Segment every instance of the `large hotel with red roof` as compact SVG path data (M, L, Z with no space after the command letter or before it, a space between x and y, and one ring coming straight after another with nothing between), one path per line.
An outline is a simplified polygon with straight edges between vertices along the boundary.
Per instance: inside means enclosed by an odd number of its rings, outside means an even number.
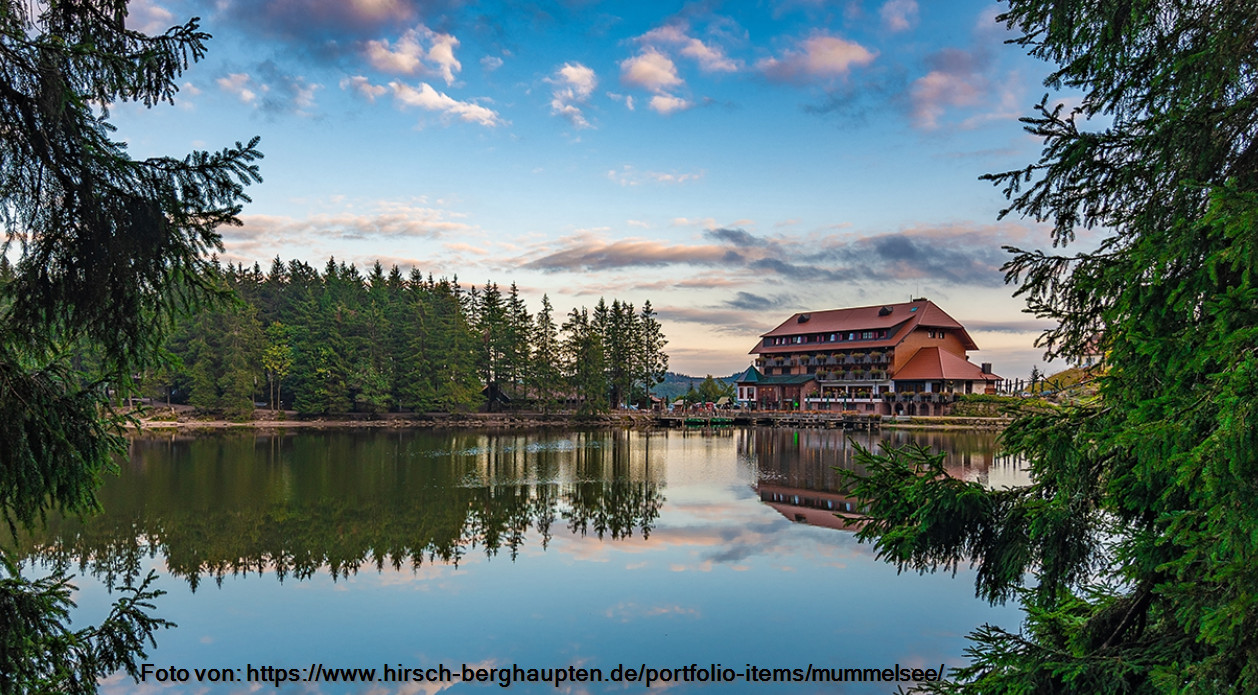
M992 373L990 365L969 362L966 351L979 349L962 325L928 299L920 298L904 303L797 313L763 336L752 352L755 364L736 379L739 401L743 406L759 409L851 411L887 414L936 415L945 413L958 394L994 393L1001 378Z

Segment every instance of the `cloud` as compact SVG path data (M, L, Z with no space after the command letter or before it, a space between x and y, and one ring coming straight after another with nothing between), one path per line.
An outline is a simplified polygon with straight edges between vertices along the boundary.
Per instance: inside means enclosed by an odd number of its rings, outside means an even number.
M429 60L437 65L438 71L448 86L454 82L454 73L461 71L461 64L454 56L454 48L460 42L452 36L445 34L436 34L427 56Z
M931 280L948 285L999 287L1005 285L1000 267L1010 258L1001 245L1021 243L1030 237L1030 228L1014 223L1003 223L995 225L949 225L913 227L896 232L860 237L814 254L809 260L814 263L831 262L848 278L865 278L884 281Z
M868 65L875 60L877 53L866 48L858 43L835 36L819 33L801 41L794 48L785 50L781 56L762 59L755 66L769 79L786 82L805 82L817 79L847 78L852 68Z
M700 245L671 244L656 241L610 242L590 236L569 238L562 249L547 252L533 264L548 270L581 270L678 265L721 266L725 271L761 280L787 280L848 285L872 282L933 281L946 286L999 287L1004 285L1001 267L1009 258L1001 245L1026 243L1032 236L1032 229L1022 224L1009 222L992 225L939 225L910 227L899 231L865 235L841 234L755 236L742 229L709 225L704 237L716 243Z
M884 28L893 32L905 31L916 26L918 15L918 6L916 0L889 0L882 5L879 12Z
M720 241L724 241L738 247L745 248L761 246L765 244L764 240L749 233L742 229L736 228L718 228L706 230L705 236Z
M970 319L966 321L966 327L969 332L974 333L982 332L1019 334L1031 332L1038 333L1054 328L1055 323L1034 319L998 321L990 321Z
M439 75L448 86L454 83L456 74L462 69L461 63L454 57L454 48L459 45L458 39L449 34L434 32L422 24L407 31L393 44L384 39L367 41L363 49L363 55L374 68L386 73L402 75Z
M309 116L309 110L315 106L315 92L323 85L307 82L304 77L291 75L283 71L273 61L265 61L257 66L257 73L267 84L266 95L261 105L262 110L275 113L290 112Z
M649 107L654 110L663 115L667 115L675 112L689 109L693 104L686 99L669 95L654 95L649 102Z
M416 3L406 0L269 0L263 3L252 0L218 0L215 6L238 26L262 34L300 42L309 45L376 35L383 29L400 26L414 21L416 14Z
M596 296L618 295L636 292L656 292L678 290L702 290L735 288L747 285L746 278L731 277L719 271L708 271L689 274L683 277L669 277L665 279L647 281L639 274L599 280L587 279L583 282L578 293Z
M489 256L490 250L481 245L475 245L462 242L451 242L443 245L448 250L460 253L468 253L479 256Z
M740 68L740 64L726 56L723 50L702 41L688 34L688 27L684 25L670 24L653 29L634 40L644 45L668 47L676 49L681 55L696 61L703 72L737 72Z
M176 21L173 13L150 0L133 0L127 5L126 28L148 34L161 34L174 25Z
M621 80L626 84L639 87L653 92L660 93L671 88L680 86L684 83L678 75L676 66L670 58L651 47L644 52L621 62Z
M735 297L722 303L726 307L734 309L749 311L757 311L776 310L790 306L795 306L799 300L792 295L783 295L771 298L744 291L740 291L735 294Z
M552 114L564 117L576 128L591 128L580 107L588 102L590 96L598 83L597 76L593 70L579 63L565 63L548 81L554 86L551 103Z
M702 307L656 306L655 308L662 321L688 323L704 326L712 332L743 338L760 334L772 328L781 318L776 316L772 317L773 323L763 322L763 315L743 309ZM707 355L707 348L698 351Z
M373 85L365 76L355 76L342 79L339 85L341 89L355 92L365 98L370 102L374 102L376 98L389 92L389 88L382 85Z
M670 225L674 227L698 227L705 230L718 226L715 219L710 217L704 218L695 218L677 217L670 220Z
M231 73L216 80L218 87L241 101L269 114L290 113L307 117L315 105L315 94L323 85L309 82L303 77L288 74L272 61L265 61L255 66L252 73L242 72Z
M658 267L682 264L687 265L710 266L739 260L731 250L717 245L697 245L675 244L653 240L634 238L606 241L587 234L563 239L564 248L546 253L526 263L525 266L545 271L587 271L637 267Z
M370 64L378 70L389 73L410 75L422 70L422 63L423 51L415 37L414 32L410 31L398 40L397 44L391 47L387 40L369 40L364 48L364 55Z
M831 267L824 267L812 264L801 264L778 258L761 258L750 263L749 268L755 271L771 273L796 280L815 281L840 282L853 279L853 275L849 269L838 269Z
M386 201L371 203L365 213L348 209L332 213L317 213L298 218L289 216L248 214L241 215L242 226L223 229L224 246L228 251L257 259L264 259L280 249L310 248L321 241L375 239L429 239L452 235L464 237L477 231L476 227L460 220L461 215L449 210L429 206L422 203Z
M480 59L481 66L487 71L490 72L494 71L501 67L504 63L502 58L495 56L486 56Z
M985 73L985 56L978 53L954 48L946 48L928 57L928 63L933 67L927 74L912 83L909 94L912 106L911 115L914 126L926 130L936 129L939 125L939 120L947 108L971 106L981 103L990 87Z
M219 88L235 96L244 103L253 104L257 99L258 95L252 79L247 73L231 73L224 77L219 78L215 81Z
M929 131L945 126L944 120L949 111L962 111L969 114L960 120L947 123L949 127L968 129L996 120L1013 120L1019 116L1020 80L1017 72L1010 72L1002 78L997 76L997 49L1008 35L1007 29L992 18L994 9L982 11L973 31L972 45L965 49L950 47L932 53L926 59L927 73L914 81L908 88L909 115L914 128Z
M631 602L622 602L610 608L605 613L606 617L623 622L629 622L634 619L668 616L678 616L694 618L702 617L700 613L696 608L684 607L680 605L662 605L644 606Z
M609 179L623 186L632 187L641 185L645 183L664 184L679 184L702 179L705 172L670 173L664 172L644 171L640 172L630 165L625 165L619 170L609 170L607 175Z
M506 124L495 111L475 103L457 100L443 93L437 91L427 83L421 83L418 88L399 82L390 82L388 86L392 91L396 103L403 107L415 107L428 111L436 112L448 117L454 117L466 122L473 123L487 127L494 127Z

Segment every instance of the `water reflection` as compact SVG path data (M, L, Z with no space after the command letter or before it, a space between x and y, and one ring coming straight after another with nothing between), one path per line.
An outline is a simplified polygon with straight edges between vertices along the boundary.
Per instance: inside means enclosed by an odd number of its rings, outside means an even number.
M755 488L762 501L791 521L838 529L851 529L845 520L859 514L858 501L843 493L842 481L836 469L852 470L863 474L863 467L855 462L855 443L874 452L910 444L924 445L933 451L946 453L945 468L955 477L994 487L1025 485L1030 479L1020 460L998 455L997 433L988 431L954 430L931 431L898 429L881 432L846 432L820 429L800 430L758 428L739 431L738 449L740 457L756 470Z
M852 459L843 432L732 430L721 431L490 433L378 432L137 440L122 477L109 479L101 493L106 512L85 522L56 520L27 543L30 565L56 562L78 569L76 600L85 624L109 610L109 587L154 568L159 575L158 613L180 626L162 634L150 660L163 665L224 667L266 664L295 669L315 662L350 667L407 664L549 667L717 663L773 667L961 664L965 633L979 623L1017 624L1016 607L991 607L973 598L972 573L919 576L880 562L849 533L789 521L759 494L772 486L799 496L832 494L839 484L831 468ZM1005 473L984 447L991 435L886 433L890 439L919 441L955 452L954 470L990 484ZM147 692L177 695L254 693L260 683L137 683L118 673L101 685L107 695ZM413 684L289 684L277 693L417 693ZM625 683L562 687L513 684L510 692L625 692ZM757 684L756 692L835 693L835 684ZM847 695L887 692L887 683L844 684ZM669 693L708 692L711 684L674 684ZM463 684L426 684L454 692L475 689ZM823 519L833 512L799 506Z
M993 485L1025 483L1026 476L1017 463L994 456L995 433L895 431L856 434L830 430L741 429L720 431L648 434L619 431L547 433L352 432L204 437L175 436L137 439L121 477L108 479L100 494L106 513L86 520L51 518L45 528L20 540L28 558L91 574L112 588L138 576L152 559L160 557L169 574L185 579L194 591L208 577L220 583L225 576L272 572L280 579L304 580L325 569L334 579L348 577L363 568L417 568L427 563L458 564L470 551L516 559L528 538L546 549L558 527L573 535L617 541L636 537L645 543L656 527L665 501L668 436L708 447L735 445L741 469L762 502L792 521L833 528L847 528L837 515L857 512L856 502L844 495L836 467L854 469L852 439L873 450L914 441L946 453L952 475ZM730 474L673 463L672 477L684 484L688 477L713 482Z
M545 548L557 522L573 534L615 539L650 535L663 503L664 463L647 437L630 440L630 432L604 432L552 434L352 433L148 438L137 440L120 478L110 478L99 493L106 513L86 520L52 518L42 531L19 539L29 558L90 573L112 588L139 575L147 559L161 556L170 574L186 579L194 591L207 576L221 582L226 575L272 572L279 578L305 579L324 568L335 578L347 577L365 566L397 569L435 562L454 564L477 548L492 557L503 551L515 560L531 527Z

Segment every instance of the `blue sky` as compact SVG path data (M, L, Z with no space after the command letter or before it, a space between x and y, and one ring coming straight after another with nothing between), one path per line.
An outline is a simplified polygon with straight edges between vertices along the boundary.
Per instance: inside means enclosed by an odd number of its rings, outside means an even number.
M1025 376L1041 357L1033 342L1043 324L1026 315L999 273L1005 244L1039 248L1050 243L1044 228L1013 216L997 221L1004 197L979 175L1032 163L1041 145L1016 122L1044 95L1049 66L1026 57L994 19L1001 7L984 2L782 0L747 3L508 2L377 0L142 0L131 3L130 26L154 32L196 15L212 36L207 57L184 74L176 102L149 110L125 103L112 107L119 135L137 156L221 147L260 134L264 182L252 188L241 228L224 229L225 259L266 265L276 255L322 264L330 256L367 267L375 260L475 284L516 282L535 311L546 292L560 313L605 297L655 305L670 341L672 368L681 372L727 374L746 367L756 337L796 311L931 298L968 327L982 350L972 356L1007 377Z

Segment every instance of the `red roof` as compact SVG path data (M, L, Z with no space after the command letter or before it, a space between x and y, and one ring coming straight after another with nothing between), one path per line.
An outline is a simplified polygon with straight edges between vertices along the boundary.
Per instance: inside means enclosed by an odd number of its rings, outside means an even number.
M962 325L929 300L921 299L915 301L904 303L796 313L779 326L765 334L751 353L795 352L818 349L822 345L847 348L837 343L817 343L765 346L763 338L888 329L887 339L864 340L849 345L864 348L894 347L918 325L956 330L966 349L977 350L977 346Z
M933 381L938 380L980 381L998 381L1002 379L996 375L982 372L980 367L952 353L936 347L926 347L917 351L909 361L891 377L895 380Z

